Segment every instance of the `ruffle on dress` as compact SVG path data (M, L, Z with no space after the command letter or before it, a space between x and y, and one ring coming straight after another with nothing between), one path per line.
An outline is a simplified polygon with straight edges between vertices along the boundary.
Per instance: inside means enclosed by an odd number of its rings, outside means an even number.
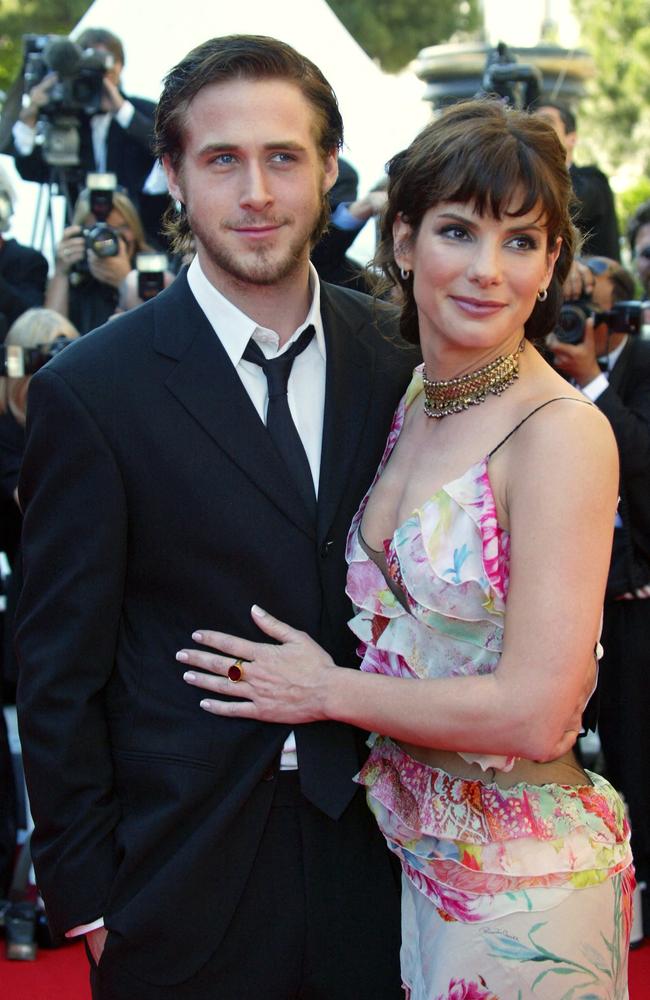
M519 910L554 907L569 891L599 883L630 866L629 830L619 797L601 776L589 774L593 785L576 786L552 784L538 786L520 783L504 790L493 783L456 777L415 760L387 737L374 737L371 756L355 780L366 787L370 805L391 850L400 858L405 875L437 905L453 919L484 920Z

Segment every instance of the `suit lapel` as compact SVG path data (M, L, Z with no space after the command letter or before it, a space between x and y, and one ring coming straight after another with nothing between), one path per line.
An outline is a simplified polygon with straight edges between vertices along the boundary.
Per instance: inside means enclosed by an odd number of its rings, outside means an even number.
M259 417L219 339L190 291L183 272L168 291L155 298L155 322L154 345L157 351L178 361L166 382L167 388L203 429L250 479L256 489L263 494L306 534L313 537L314 526L296 488L292 485L262 422Z
M353 462L356 456L371 400L375 369L375 353L367 343L361 343L356 334L361 321L351 324L341 303L336 300L336 292L321 283L321 309L326 343L327 359L325 404L318 504L318 541L322 541L330 529L348 482Z
M634 341L629 337L627 342L624 346L609 376L609 384L612 389L620 394L622 385L631 362L631 356Z

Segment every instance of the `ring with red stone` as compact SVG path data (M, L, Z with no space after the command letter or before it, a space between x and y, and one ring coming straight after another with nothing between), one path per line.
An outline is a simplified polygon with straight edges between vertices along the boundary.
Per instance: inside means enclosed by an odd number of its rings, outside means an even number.
M228 679L233 682L236 683L240 681L244 678L244 673L243 664L241 659L237 659L228 669L227 674Z

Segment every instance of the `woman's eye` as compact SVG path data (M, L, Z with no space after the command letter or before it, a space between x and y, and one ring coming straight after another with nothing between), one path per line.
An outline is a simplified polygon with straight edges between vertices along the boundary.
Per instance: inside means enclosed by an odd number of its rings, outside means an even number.
M516 248L514 249L523 250L534 249L538 246L536 240L530 236L522 234L516 236L511 239L510 244Z
M442 228L441 235L453 239L461 240L469 237L468 231L464 227L457 225L449 225Z

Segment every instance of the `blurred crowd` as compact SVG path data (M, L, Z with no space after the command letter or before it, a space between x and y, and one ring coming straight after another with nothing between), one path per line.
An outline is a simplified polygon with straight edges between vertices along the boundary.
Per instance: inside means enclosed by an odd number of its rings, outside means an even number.
M105 74L102 106L95 115L81 118L78 164L62 171L45 161L39 141L41 116L59 79L53 70L28 91L7 147L22 178L63 189L70 205L65 227L56 245L52 272L39 248L24 246L8 236L16 196L8 176L0 168L0 341L5 341L0 378L0 551L5 553L12 574L6 580L1 693L11 703L18 673L11 642L12 612L20 585L20 518L17 485L25 433L27 387L31 375L52 356L123 311L135 308L170 284L192 255L177 253L166 234L164 217L180 208L168 196L163 173L149 148L156 106L123 91L120 79L125 60L122 42L107 29L88 29L78 38L79 45L105 53L111 60ZM584 239L580 260L574 267L564 292L569 309L544 346L556 367L608 417L618 444L621 464L620 499L604 616L598 729L602 751L595 763L623 794L629 807L637 875L642 884L650 878L650 746L645 711L650 693L650 341L643 336L648 326L642 300L650 297L650 201L638 207L621 239L611 190L606 176L595 165L577 166L573 159L578 130L572 108L548 99L531 109L552 124L564 146L576 201L575 218ZM359 232L380 215L386 199L382 177L371 191L359 192L357 171L341 159L338 179L330 193L330 228L313 249L312 260L322 280L373 293L373 271L360 268L349 252ZM3 719L0 715L0 898L7 895L12 875L16 832L16 787ZM10 357L18 360L19 368L11 368Z

